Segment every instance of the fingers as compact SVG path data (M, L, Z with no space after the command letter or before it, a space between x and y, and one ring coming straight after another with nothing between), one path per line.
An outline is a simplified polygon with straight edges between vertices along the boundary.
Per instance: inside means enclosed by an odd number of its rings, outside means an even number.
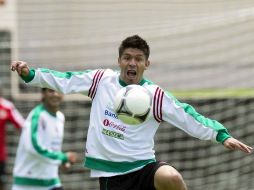
M253 151L253 148L241 142L236 139L232 138L231 138L226 141L228 142L225 142L225 147L231 150L240 150L244 152L249 154L250 153Z
M67 152L68 161L71 163L73 163L77 162L78 157L76 152Z
M27 73L29 70L29 68L26 62L20 61L13 61L11 64L11 68L9 68L13 71L18 71L16 72L20 75L25 74L25 75L29 73Z
M77 162L78 157L76 152L66 152L67 158L68 156L68 161L63 165L65 169L69 169L73 164Z
M251 153L253 149L253 148L245 144L240 142L239 147L240 150L247 153Z
M16 71L19 67L21 63L22 65L22 62L20 61L13 61L11 64L11 70L14 71Z

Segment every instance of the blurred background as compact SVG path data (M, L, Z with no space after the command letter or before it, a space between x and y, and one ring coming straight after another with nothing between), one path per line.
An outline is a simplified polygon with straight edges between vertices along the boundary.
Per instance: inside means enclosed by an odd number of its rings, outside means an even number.
M33 67L44 67L61 71L72 71L99 68L108 68L117 69L118 47L121 41L128 36L137 34L147 40L151 49L151 65L145 76L150 80L173 93L181 101L193 105L197 111L208 117L218 120L228 128L232 135L252 146L254 145L254 76L254 0L130 0L126 1L116 0L0 0L0 79L3 84L3 96L13 101L24 117L40 100L39 89L28 87L14 74L10 72L9 65L12 60L23 60L27 62ZM217 144L199 140L189 136L169 124L163 122L155 138L157 160L167 161L181 172L190 190L249 190L254 189L254 173L253 154L249 155L238 152L232 152ZM66 119L64 145L63 149L77 151L83 160L87 130L89 123L90 100L84 97L67 95L61 109L65 113ZM68 171L60 171L61 178L66 190L99 190L98 181L89 177L89 172L80 162L76 164ZM12 182L12 172L19 135L10 125L7 132L9 157L8 164L8 189Z

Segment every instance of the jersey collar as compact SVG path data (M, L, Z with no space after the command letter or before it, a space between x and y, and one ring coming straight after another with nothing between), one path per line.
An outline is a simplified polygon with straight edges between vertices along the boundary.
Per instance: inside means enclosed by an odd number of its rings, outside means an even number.
M119 81L120 85L124 87L127 86L128 86L128 84L124 82L124 81L120 79L120 78L119 76ZM137 84L140 85L142 86L146 81L145 79L141 79L141 81Z

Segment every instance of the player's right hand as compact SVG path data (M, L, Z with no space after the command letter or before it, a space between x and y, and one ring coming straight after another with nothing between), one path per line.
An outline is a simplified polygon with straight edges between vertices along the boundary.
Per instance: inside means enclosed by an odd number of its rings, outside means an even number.
M68 158L68 162L72 164L76 162L77 162L77 160L78 156L76 152L67 152L66 154Z
M77 162L77 159L78 157L76 152L68 152L66 153L68 160L63 166L65 169L69 169L73 163Z
M17 72L20 76L24 76L25 77L29 75L30 70L27 63L23 61L13 61L11 64L11 70L13 71L17 71Z

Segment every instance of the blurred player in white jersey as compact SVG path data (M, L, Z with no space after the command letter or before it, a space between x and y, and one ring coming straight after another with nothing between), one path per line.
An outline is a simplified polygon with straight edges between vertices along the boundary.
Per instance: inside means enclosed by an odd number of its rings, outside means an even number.
M2 97L2 94L3 86L0 82L0 190L4 190L5 189L6 177L6 173L7 155L6 135L5 131L7 126L7 123L10 123L14 125L16 129L21 129L24 123L24 119L23 117L15 107L13 103L10 101Z
M64 124L65 118L62 112L59 111L59 106L62 101L63 95L51 89L43 88L42 91L42 104L37 105L30 113L24 124L17 151L13 175L13 185L12 190L61 190L63 189L58 172L59 165L68 165L77 161L77 154L73 152L69 152L65 153L61 151L64 132Z
M150 65L149 57L150 49L146 41L137 35L133 35L123 40L119 48L119 53L118 64L121 71L116 71L109 69L88 70L80 72L60 72L42 68L38 69L29 68L28 63L21 61L14 61L11 66L12 70L17 72L27 84L40 87L48 87L66 94L71 93L80 93L88 96L92 99L92 103L86 148L85 166L91 169L91 177L99 177L100 185L100 190L187 190L186 185L181 175L175 168L164 162L157 161L155 157L154 146L154 136L161 122L164 121L172 124L190 135L203 140L217 141L229 149L240 150L250 154L253 148L245 144L232 137L224 126L218 122L205 117L196 112L192 106L180 102L168 92L159 87L159 86L144 78L144 71L148 69ZM137 84L142 86L148 90L153 96L153 108L150 116L145 122L135 126L126 124L119 120L114 110L113 105L117 92L124 87L131 84Z

